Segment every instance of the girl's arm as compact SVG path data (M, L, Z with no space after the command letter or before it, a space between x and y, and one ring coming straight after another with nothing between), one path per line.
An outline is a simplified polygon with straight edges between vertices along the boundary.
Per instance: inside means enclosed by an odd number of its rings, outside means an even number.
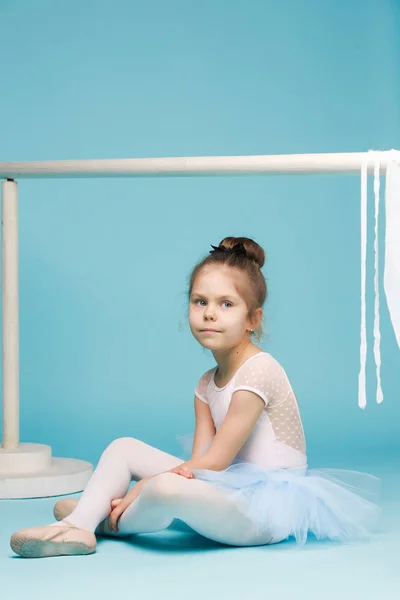
M216 433L216 431L210 409L208 405L195 396L194 397L194 406L196 423L193 444L191 459L203 456L208 449Z
M239 390L233 393L227 414L220 428L211 441L210 446L203 455L199 455L194 456L188 461L179 465L179 468L184 467L190 470L201 469L207 469L219 471L228 468L250 435L261 414L265 407L265 401L257 394L247 390ZM199 433L198 439L203 441L207 438ZM199 431L202 431L201 426ZM209 407L203 403L207 408Z

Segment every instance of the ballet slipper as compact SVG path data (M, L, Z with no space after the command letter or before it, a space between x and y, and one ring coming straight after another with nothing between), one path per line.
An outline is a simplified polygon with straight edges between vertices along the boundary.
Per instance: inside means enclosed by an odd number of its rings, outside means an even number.
M71 514L77 505L78 504L78 500L67 498L65 498L58 501L55 505L53 511L54 516L57 521L61 521Z
M95 552L96 546L96 537L91 531L75 527L76 526L64 520L65 526L60 526L54 527L50 525L19 530L11 536L10 543L11 549L17 554L25 558L36 558L66 555L87 555Z

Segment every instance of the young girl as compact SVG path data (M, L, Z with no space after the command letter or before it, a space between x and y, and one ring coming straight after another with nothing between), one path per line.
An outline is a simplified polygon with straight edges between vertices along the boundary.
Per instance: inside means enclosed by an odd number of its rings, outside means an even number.
M293 536L303 544L310 532L318 538L349 540L367 536L372 529L379 511L378 506L364 495L379 481L368 474L334 470L308 470L304 433L296 399L283 367L267 352L262 351L252 341L253 333L261 330L262 308L268 291L261 269L266 258L263 249L251 239L227 237L192 271L189 288L189 321L192 334L202 346L212 351L218 365L202 375L195 390L194 405L196 422L191 459L186 462L134 438L120 438L113 441L102 454L97 467L79 500L63 499L56 504L54 511L57 521L49 525L19 531L11 537L11 549L22 557L40 557L94 553L96 546L96 534L125 536L163 530L176 518L183 521L198 533L220 543L237 546L273 544ZM129 490L132 479L139 481Z

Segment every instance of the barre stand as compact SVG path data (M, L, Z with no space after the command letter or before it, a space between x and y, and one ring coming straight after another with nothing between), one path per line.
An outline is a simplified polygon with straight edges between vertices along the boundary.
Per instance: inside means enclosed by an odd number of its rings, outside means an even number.
M18 289L18 205L17 184L12 178L2 182L2 305L3 345L2 364L3 368L2 427L2 442L0 446L0 499L12 499L41 498L68 494L83 491L93 472L92 464L83 460L68 458L53 458L50 445L19 442L19 321L18 308L19 304Z

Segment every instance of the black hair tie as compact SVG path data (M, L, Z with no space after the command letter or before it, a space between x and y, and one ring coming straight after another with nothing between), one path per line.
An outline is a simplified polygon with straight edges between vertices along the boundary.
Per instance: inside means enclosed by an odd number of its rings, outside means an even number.
M233 254L237 256L243 257L247 257L247 252L245 247L242 242L237 242L233 247L229 248L220 244L218 247L212 245L210 246L214 249L209 252L210 254L214 254L220 252L228 253Z

